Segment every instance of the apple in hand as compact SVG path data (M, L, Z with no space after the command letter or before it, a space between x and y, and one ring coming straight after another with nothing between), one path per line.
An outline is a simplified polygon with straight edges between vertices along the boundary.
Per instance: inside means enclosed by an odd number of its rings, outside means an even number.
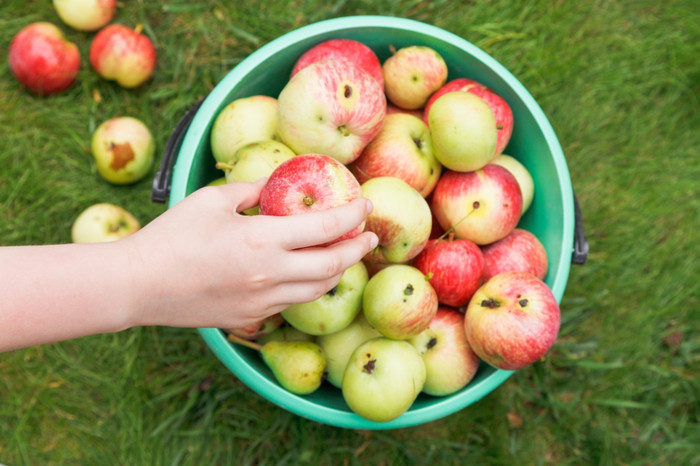
M464 323L464 315L459 311L446 307L440 307L427 329L409 340L422 356L426 369L426 379L423 389L424 393L435 396L444 396L452 394L463 388L472 380L478 369L480 361L477 355L472 351L466 338Z
M301 154L282 162L271 174L261 192L259 202L259 214L282 216L298 214L315 211L324 210L343 205L363 196L361 186L347 167L332 157L320 154ZM365 225L364 221L357 227L326 244L331 244L346 239L352 238L363 232Z
M423 248L427 242L432 228L432 216L430 208L427 202L418 191L399 178L391 176L384 176L368 179L362 186L362 193L373 203L373 209L366 219L366 229L377 234L379 241L378 246L364 257L364 261L379 263L401 263L413 259Z
M505 272L492 277L477 291L467 307L465 318L465 330L468 341L473 351L485 362L497 368L507 370L517 370L534 363L547 353L557 338L560 325L560 309L557 301L547 284L528 272Z
M384 87L387 99L398 107L406 109L418 109L423 107L432 93L436 91L445 84L448 73L448 68L442 56L432 48L425 46L408 46L399 49L383 62Z
M442 228L446 231L452 229L458 238L468 239L481 246L494 242L506 236L517 226L522 209L522 195L516 179L508 170L498 165L488 164L481 169L471 172L446 171L441 177L432 195L432 212Z
M505 272L517 271L528 272L544 281L548 270L548 257L545 248L536 236L527 230L516 228L508 235L502 239L482 247L484 262L484 277L485 281L498 274Z
M116 0L53 0L54 7L58 15L65 24L77 30L84 31L94 31L108 24L113 18L116 8Z
M426 369L423 360L416 349L407 341L379 337L366 341L356 348L349 359L342 381L342 395L351 410L365 419L376 422L387 422L397 418L408 410L422 390L426 377Z
M109 203L98 203L90 206L81 212L75 220L72 226L71 235L73 243L88 243L109 242L118 240L134 233L140 229L140 223L130 212L119 206Z
M383 335L393 339L408 339L420 333L427 327L437 312L438 304L438 296L426 277L419 269L407 264L395 264L382 269L370 278L365 288L362 301L363 312L367 321Z
M424 113L424 120L427 125L428 121L427 116L434 101L446 93L458 91L469 92L482 98L489 106L493 112L497 127L497 139L494 157L501 154L510 140L513 131L514 121L512 110L506 100L491 89L480 83L471 79L465 78L458 78L448 82L434 93L429 99L425 106Z
M484 265L484 260L482 252L478 245L469 240L454 238L452 234L447 237L430 240L423 250L413 261L413 265L425 275L436 292L440 303L448 306L459 307L467 304L474 293L483 283Z
M254 95L235 99L218 112L211 129L210 142L212 153L217 162L230 163L234 158L237 151L244 145L255 142L269 140L279 141L279 136L277 132L277 99L266 95Z
M132 117L115 117L101 123L92 135L91 148L98 171L104 179L114 184L128 184L133 183L145 177L153 165L155 149L154 139L148 127L139 119Z
M303 68L313 63L327 59L343 60L352 62L372 75L380 84L383 88L384 83L383 76L382 65L373 50L366 45L358 41L345 38L333 38L322 42L310 48L299 57L292 70L290 78Z
M519 184L523 198L522 213L525 213L531 204L534 196L534 182L530 173L524 165L518 160L512 156L505 154L501 154L494 159L491 163L502 166L512 173Z
M150 38L142 33L140 26L135 29L119 24L112 24L103 28L95 35L90 46L89 54L90 62L93 68L102 78L115 81L124 88L136 88L151 78L156 67L156 51Z
M336 286L314 301L303 303L293 304L284 309L281 314L288 323L302 332L312 335L324 335L342 330L350 324L361 310L363 292L369 278L365 265L360 261L345 270Z
M317 344L323 349L327 362L327 376L326 380L337 388L341 388L344 373L349 359L354 350L362 343L370 339L382 336L375 328L371 326L364 316L363 312L359 312L353 321L346 327L336 332L318 336L316 340Z
M279 328L284 323L284 319L278 312L265 318L257 322L244 327L241 327L224 329L228 334L249 340L257 340Z
M386 116L382 127L378 134L364 149L360 155L349 167L360 183L364 183L367 179L383 176L392 176L403 180L425 197L434 189L440 175L442 167L435 157L433 152L432 141L428 127L422 120L412 115L404 113L395 113Z
M380 83L368 72L351 62L339 60L323 60L308 65L291 77L278 96L278 129L281 140L297 153L320 153L328 155L346 165L356 159L364 148L378 133L383 122L386 110L386 99Z
M10 44L8 54L9 67L12 73L19 82L31 92L38 95L49 95L58 93L67 89L74 83L80 67L80 52L75 44L66 39L59 28L48 22L36 22L24 27L13 38Z
M436 157L444 167L456 171L467 172L481 168L495 158L495 154L497 139L497 125L493 112L487 103L480 97L468 92L448 92L434 101L428 113L428 124L433 140L433 145Z

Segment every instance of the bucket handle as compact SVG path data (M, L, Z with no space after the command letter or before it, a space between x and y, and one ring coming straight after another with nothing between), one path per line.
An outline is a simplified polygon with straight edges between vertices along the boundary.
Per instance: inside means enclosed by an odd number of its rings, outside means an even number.
M185 134L204 99L201 99L188 110L178 123L167 141L159 168L155 174L152 185L151 200L155 203L166 203L171 189L171 174L183 139ZM572 254L572 263L578 265L583 265L587 260L589 249L588 241L584 231L582 214L580 206L574 193L575 222L574 237L574 242Z

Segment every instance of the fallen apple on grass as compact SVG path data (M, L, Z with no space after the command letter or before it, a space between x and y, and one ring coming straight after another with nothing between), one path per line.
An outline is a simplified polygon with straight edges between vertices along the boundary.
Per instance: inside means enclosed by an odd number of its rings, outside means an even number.
M333 208L350 202L363 196L361 186L346 166L333 158L322 154L301 154L282 162L271 174L261 192L259 202L259 212L263 215L285 216ZM354 237L363 232L365 221L356 227L327 244L330 244Z
M480 359L494 367L505 370L516 370L521 369L537 361L547 353L557 338L560 325L560 311L558 303L551 290L542 280L527 272L506 272L494 276L477 290L467 308L465 316L465 332L470 346Z
M77 30L84 31L94 31L100 29L111 21L114 15L116 8L116 0L53 0L53 4L57 14L65 24Z
M107 80L114 80L121 86L129 89L138 87L150 79L154 72L156 64L156 50L150 38L141 33L142 27L140 25L133 29L127 26L119 24L111 24L103 28L95 35L90 46L89 55L91 65L98 75Z
M373 76L352 62L335 60L323 60L311 64L303 68L288 81L278 96L278 129L281 140L297 153L321 153L332 157L344 164L348 164L357 158L366 145L379 133L386 111L386 100L381 86Z
M74 221L71 230L72 243L98 243L115 241L128 236L134 233L140 229L140 223L131 213L122 207L111 203L98 203L90 206L81 212Z
M100 124L92 135L91 144L91 150L99 173L108 182L119 185L135 183L145 177L153 165L155 154L155 146L154 139L150 130L142 121L136 118L126 116L111 118Z
M62 31L52 23L46 22L36 22L24 27L13 37L8 50L8 58L10 70L17 80L27 89L34 94L46 96L63 92L74 83L80 67L80 53L76 44L66 39Z

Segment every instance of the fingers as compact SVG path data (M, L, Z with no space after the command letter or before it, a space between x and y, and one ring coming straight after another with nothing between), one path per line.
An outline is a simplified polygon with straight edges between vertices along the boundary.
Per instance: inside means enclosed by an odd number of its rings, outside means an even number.
M257 205L260 197L260 193L266 181L265 177L255 182L235 182L215 187L214 188L219 190L224 193L230 206L237 212L241 212Z
M284 222L284 231L283 246L288 249L303 248L323 244L333 240L356 227L363 221L372 210L372 206L369 200L362 198L332 209L284 217L277 217Z

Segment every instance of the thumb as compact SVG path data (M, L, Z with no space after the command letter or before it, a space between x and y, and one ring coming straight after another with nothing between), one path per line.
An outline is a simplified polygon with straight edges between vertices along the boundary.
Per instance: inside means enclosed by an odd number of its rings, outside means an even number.
M233 182L220 186L221 189L226 191L225 196L231 200L231 203L236 212L240 212L248 209L257 206L259 201L260 193L268 178L262 178L254 182Z

